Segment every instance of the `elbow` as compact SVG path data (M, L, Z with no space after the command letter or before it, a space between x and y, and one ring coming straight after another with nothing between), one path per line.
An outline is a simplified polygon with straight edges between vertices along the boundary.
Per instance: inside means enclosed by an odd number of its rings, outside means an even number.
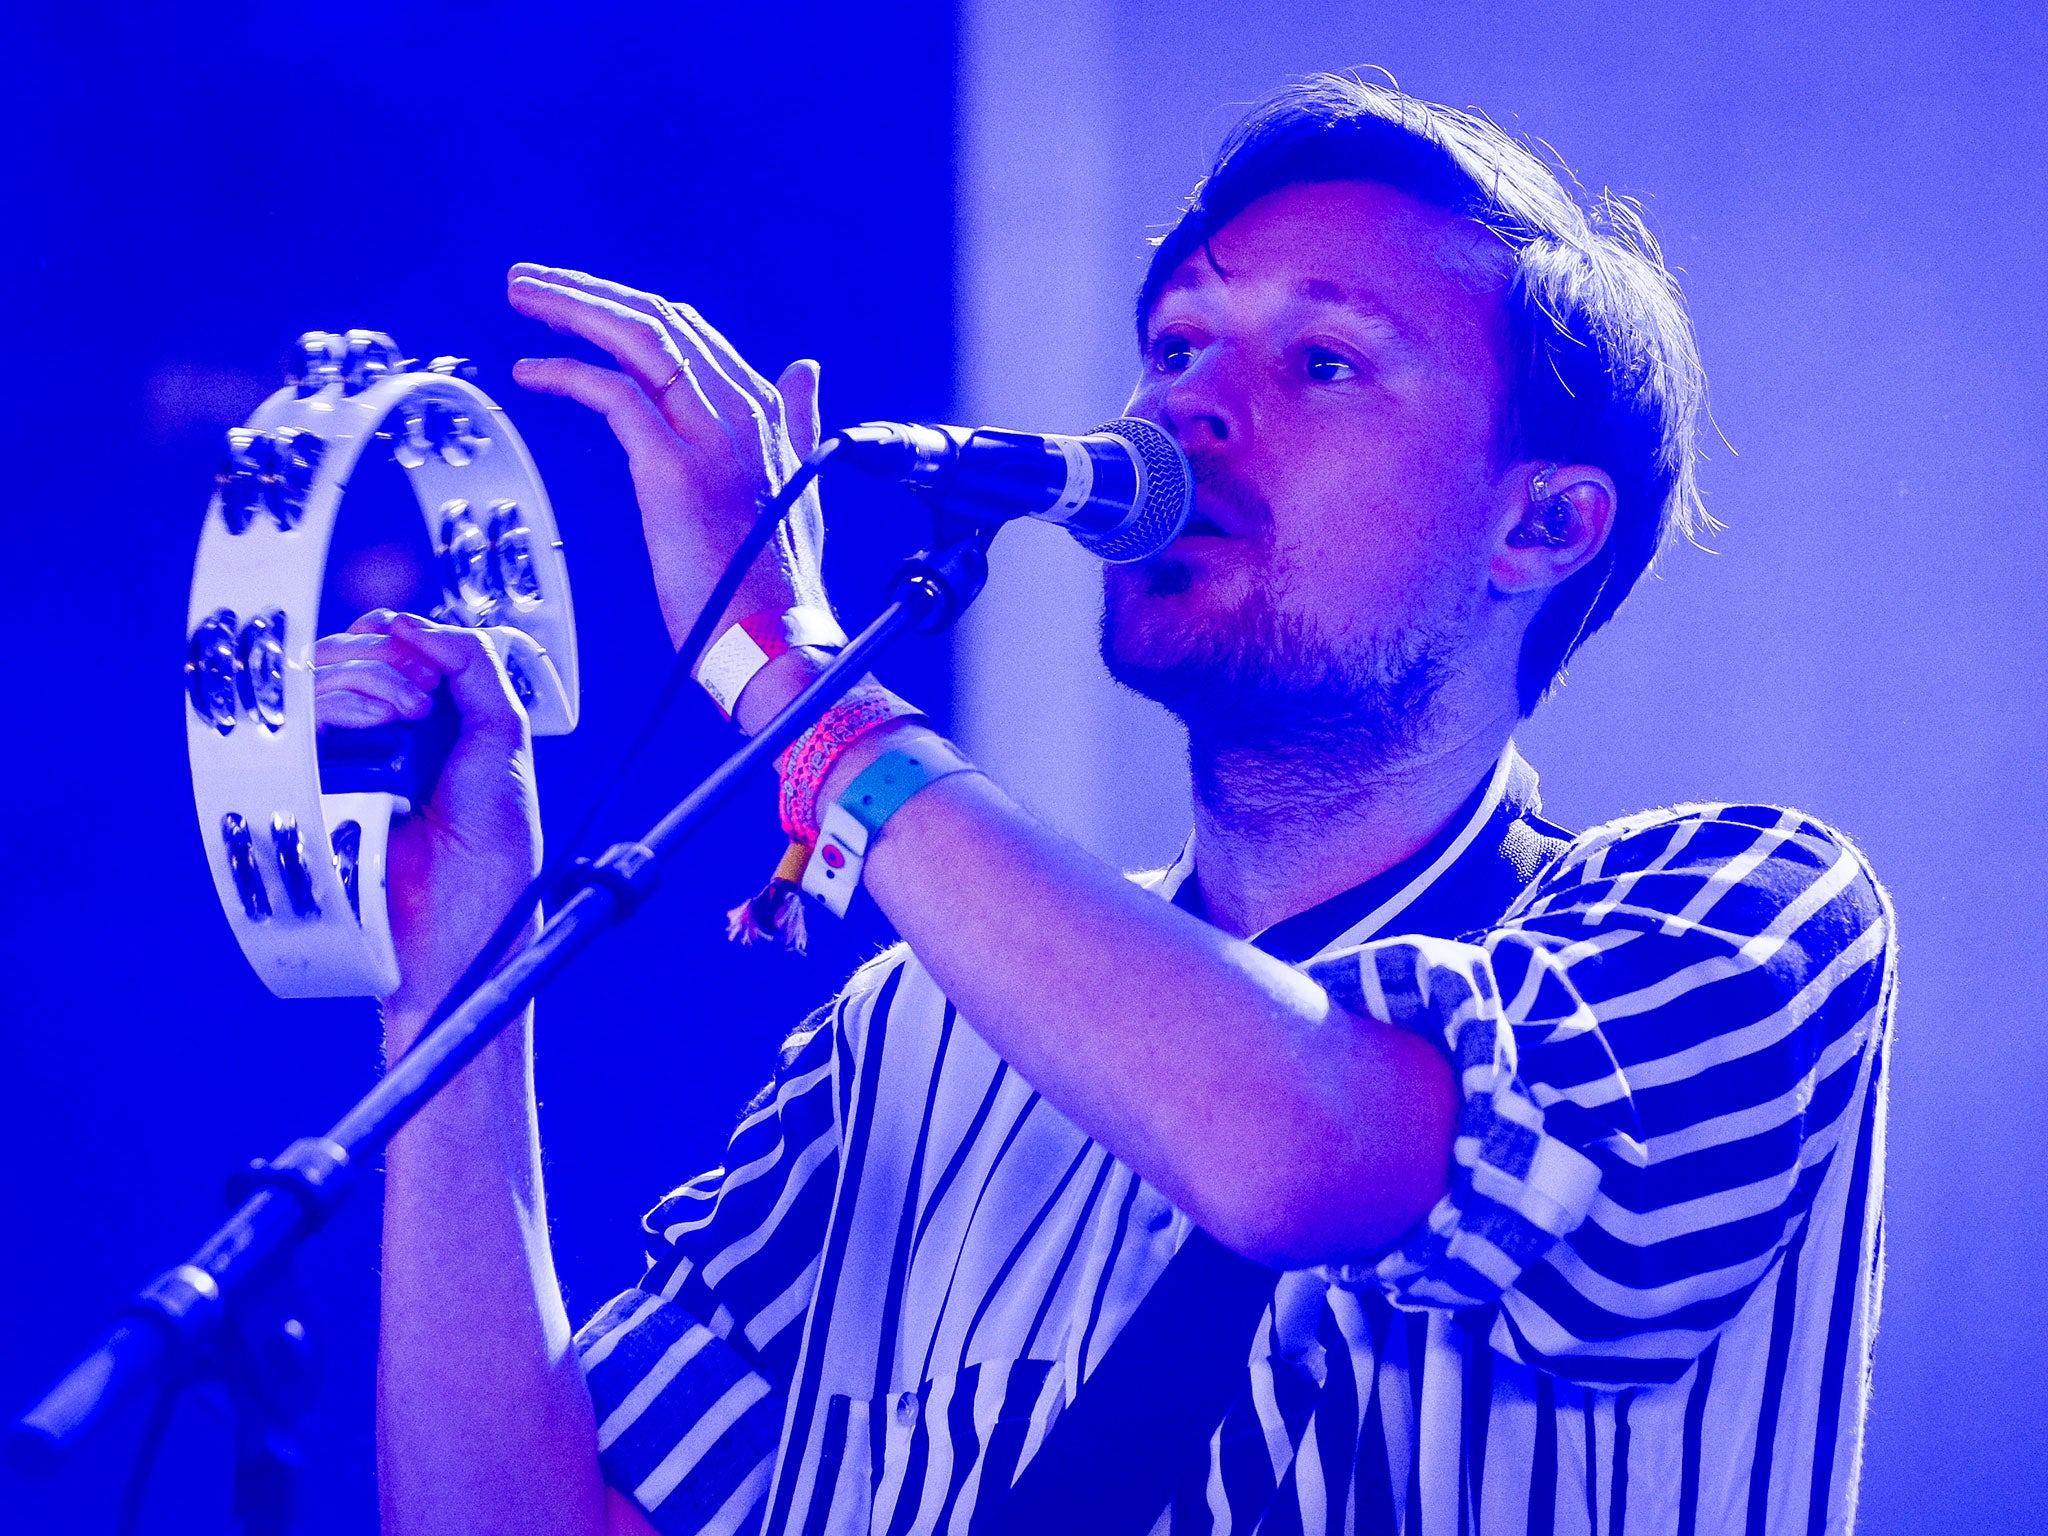
M1191 1204L1190 1215L1220 1243L1245 1257L1280 1271L1367 1261L1387 1252L1428 1215L1449 1189L1458 1112L1457 1090L1448 1062L1428 1044L1410 1035L1396 1046L1413 1045L1393 1083L1381 1078L1372 1113L1359 1114L1355 1097L1347 1114L1323 1103L1318 1113L1302 1115L1289 1133L1268 1135L1254 1159L1232 1159L1228 1176L1211 1184L1208 1198Z
M1228 1249L1280 1272L1372 1260L1387 1252L1428 1215L1447 1186L1447 1176L1431 1181L1420 1178L1363 1190L1353 1185L1330 1187L1293 1179L1258 1201L1220 1202L1196 1219L1199 1224Z

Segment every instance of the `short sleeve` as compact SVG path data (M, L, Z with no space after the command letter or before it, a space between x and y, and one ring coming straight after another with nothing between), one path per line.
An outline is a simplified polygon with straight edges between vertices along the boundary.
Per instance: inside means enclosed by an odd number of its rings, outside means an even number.
M610 1300L576 1335L576 1347L598 1418L599 1457L607 1482L635 1499L663 1535L752 1529L767 1491L836 1187L840 1141L839 1093L879 982L871 967L858 974L841 997L807 1021L785 1045L777 1072L730 1138L724 1163L669 1194L647 1215L648 1267L639 1284Z
M1721 806L1646 813L1577 839L1494 929L1455 941L1397 937L1317 960L1306 968L1341 1006L1424 1033L1448 1054L1461 1094L1450 1189L1427 1218L1377 1261L1334 1268L1337 1284L1380 1288L1399 1307L1437 1309L1497 1308L1490 1339L1500 1352L1574 1380L1621 1385L1675 1380L1744 1304L1811 1210L1860 1094L1869 1092L1891 997L1892 921L1888 903L1859 855L1836 834L1794 811Z

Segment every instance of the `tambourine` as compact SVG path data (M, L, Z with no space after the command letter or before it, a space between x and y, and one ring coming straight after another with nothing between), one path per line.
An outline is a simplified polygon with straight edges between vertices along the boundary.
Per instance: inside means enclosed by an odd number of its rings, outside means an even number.
M423 801L453 739L454 717L444 698L423 724L315 733L312 655L328 552L345 487L366 452L389 452L407 474L439 562L446 595L434 618L491 630L536 734L565 734L577 723L578 681L571 595L555 521L532 458L505 413L466 377L467 365L451 357L418 366L380 332L308 333L294 349L290 382L228 434L227 455L208 508L192 585L185 673L190 759L199 820L218 894L246 957L275 994L287 997L389 995L400 982L386 904L386 848L391 821Z

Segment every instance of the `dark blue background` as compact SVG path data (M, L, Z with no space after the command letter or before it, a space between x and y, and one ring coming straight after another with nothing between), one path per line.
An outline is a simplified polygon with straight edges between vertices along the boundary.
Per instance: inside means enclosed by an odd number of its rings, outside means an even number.
M306 327L384 326L415 352L472 354L535 448L568 535L587 668L583 728L540 747L544 792L558 836L637 724L666 657L620 458L599 423L506 384L508 361L552 342L502 307L502 268L520 257L575 264L696 301L770 372L802 350L823 356L827 418L941 415L1066 431L1113 412L1132 378L1127 304L1146 250L1241 105L1304 69L1381 64L1409 88L1553 141L1588 184L1641 194L1689 293L1716 393L1707 498L1728 529L1645 584L1524 734L1556 816L1575 825L1686 798L1797 803L1855 834L1895 892L1905 941L1887 1185L1889 1270L1860 1525L1869 1532L2048 1529L2048 1363L2046 1031L2048 567L2035 552L2048 503L2046 12L2018 0L1702 0L1409 0L962 0L959 5L356 7L342 23L308 6L45 7L0 18L0 180L7 672L0 875L0 1410L14 1411L86 1344L126 1295L213 1224L226 1172L325 1122L375 1074L376 1026L366 1006L278 1003L254 982L216 908L189 805L178 682L188 573L219 435L273 386L281 347ZM807 964L723 948L718 914L758 883L777 846L764 787L726 815L634 929L614 936L542 1008L540 1065L557 1254L579 1315L635 1269L634 1215L658 1188L706 1164L782 1028L883 935L871 912ZM963 743L1013 791L1114 858L1162 857L1187 824L1178 738L1101 682L1093 653L1095 571L1049 529L1007 533L961 685ZM375 1200L371 1190L308 1249L309 1315L327 1351L306 1530L369 1530ZM50 1486L0 1478L0 1532L108 1528L132 1420ZM835 592L857 617L919 527L889 492L832 487ZM144 1529L224 1530L227 1452L217 1418L186 1409ZM673 723L626 827L700 772L729 737L694 696ZM939 646L889 669L927 707L947 700ZM948 378L957 311L964 376Z
M510 360L557 345L503 305L503 269L519 258L576 266L695 302L770 376L799 352L823 360L826 419L945 418L951 391L954 19L950 5L911 0L849 8L704 8L625 3L540 7L254 5L17 13L0 40L6 169L7 613L15 654L6 765L5 1008L0 1014L0 1403L10 1416L86 1347L128 1294L212 1228L230 1170L326 1123L375 1077L379 1032L371 1005L274 1000L243 963L210 886L191 809L179 681L189 569L221 435L274 386L283 345L308 327L387 329L414 354L469 354L529 441L561 519L578 600L584 681L582 729L538 748L550 833L561 837L641 720L668 658L621 455L598 419L510 384ZM631 930L609 937L542 1004L539 1067L557 1260L578 1319L638 1273L637 1214L665 1187L709 1164L783 1031L887 935L871 907L800 960L725 945L721 913L762 881L781 846L765 781L696 844ZM367 1531L375 1522L371 1456L377 1192L371 1183L304 1253L305 1314L324 1352L326 1382L308 1429L305 1532ZM853 485L831 489L833 592L851 620L872 612L888 571L924 530L895 492ZM195 1400L179 1413L142 1527L155 1532L227 1528L228 1445L218 1412ZM0 1526L107 1530L140 1417L129 1413L51 1484L0 1481ZM609 830L640 825L696 780L736 739L692 690ZM943 643L919 640L883 675L941 714L949 696Z

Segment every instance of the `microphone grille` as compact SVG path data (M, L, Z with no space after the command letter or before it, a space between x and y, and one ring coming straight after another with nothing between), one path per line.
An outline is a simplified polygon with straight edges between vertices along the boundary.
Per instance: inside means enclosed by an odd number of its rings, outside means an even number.
M1137 562L1159 554L1179 536L1192 513L1194 481L1187 458L1170 436L1151 421L1122 416L1095 428L1091 435L1114 435L1131 445L1141 474L1137 505L1132 515L1116 528L1103 535L1087 535L1072 529L1077 540L1098 557L1112 563Z

